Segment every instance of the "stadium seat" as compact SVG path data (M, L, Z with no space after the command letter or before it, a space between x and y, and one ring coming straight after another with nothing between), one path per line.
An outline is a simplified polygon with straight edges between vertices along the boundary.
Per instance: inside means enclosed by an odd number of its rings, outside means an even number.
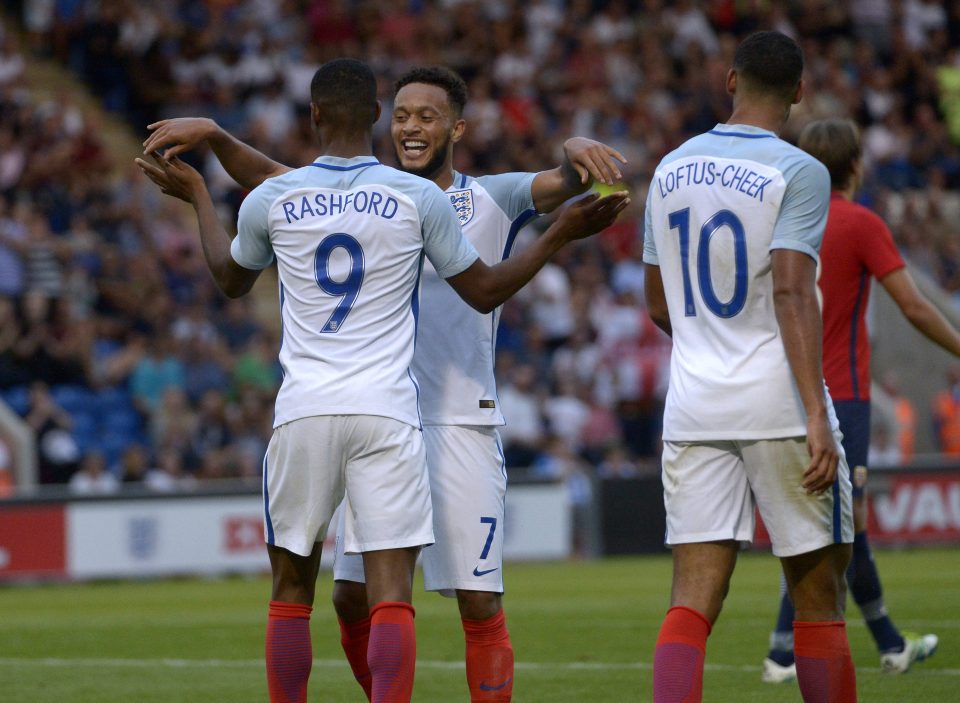
M102 389L96 396L96 407L101 419L112 412L136 412L131 395L125 388L117 387Z
M92 391L82 386L74 385L56 385L51 388L51 394L57 404L73 416L84 411L92 411L96 402L96 394Z
M29 391L27 386L17 386L2 391L2 399L9 405L11 409L22 417L26 416L29 409Z
M131 409L115 409L107 412L100 417L100 429L105 433L113 432L124 434L136 434L141 425L141 420L139 414L135 411Z

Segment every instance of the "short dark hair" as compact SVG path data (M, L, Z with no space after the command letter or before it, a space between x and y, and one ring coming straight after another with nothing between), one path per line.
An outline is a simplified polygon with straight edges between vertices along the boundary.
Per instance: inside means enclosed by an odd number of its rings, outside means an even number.
M336 119L344 124L371 125L377 120L377 82L372 70L364 63L356 59L338 58L323 64L315 73L311 82L311 99L313 103L324 106L336 114Z
M415 68L402 75L396 82L394 87L396 92L405 86L412 83L419 83L437 86L444 90L448 96L448 100L458 116L461 115L467 102L468 92L465 81L454 71L448 68L440 66Z
M801 48L794 40L784 34L774 31L762 31L751 34L740 43L736 50L732 67L746 83L749 89L791 100L801 79L803 70L803 56Z
M858 126L851 119L839 118L831 118L811 122L802 130L798 140L798 146L803 150L823 163L829 171L832 190L843 190L847 188L854 173L854 166L862 154Z

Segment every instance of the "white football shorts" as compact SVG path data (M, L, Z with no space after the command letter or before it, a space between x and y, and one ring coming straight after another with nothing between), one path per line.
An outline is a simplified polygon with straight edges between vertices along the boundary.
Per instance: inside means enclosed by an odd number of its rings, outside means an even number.
M433 503L435 543L422 551L422 565L426 590L439 592L446 596L454 596L456 589L503 593L503 523L507 479L502 448L498 432L493 427L425 426L423 430ZM337 550L334 563L334 579L365 583L362 558L344 553L341 524L337 531Z
M802 487L803 473L810 461L805 438L695 442L664 442L662 476L667 520L666 545L729 540L751 543L755 529L755 507L759 511L770 536L774 555L785 557L811 552L831 544L853 542L852 491L846 460L840 447L840 432L835 433L840 455L837 478L832 488L819 495L808 495Z
M335 510L343 499L344 505L343 539L346 552L360 553L366 551L427 545L433 543L432 511L423 440L420 429L391 418L367 415L307 416L274 429L264 462L263 485L266 542L304 556L309 555L317 542L323 541Z

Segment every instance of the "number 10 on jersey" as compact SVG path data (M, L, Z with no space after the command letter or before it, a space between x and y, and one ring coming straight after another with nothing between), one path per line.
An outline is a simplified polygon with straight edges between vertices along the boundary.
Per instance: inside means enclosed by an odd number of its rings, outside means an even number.
M703 301L710 311L721 318L732 318L741 311L746 301L747 289L747 249L744 229L741 220L730 210L720 210L707 219L700 229L696 258L697 281ZM716 294L711 273L710 246L713 236L723 228L728 228L733 237L734 255L734 289L730 300L721 301ZM670 229L677 229L679 233L680 252L684 297L684 315L690 317L696 316L689 262L690 254L690 209L686 208L668 214Z

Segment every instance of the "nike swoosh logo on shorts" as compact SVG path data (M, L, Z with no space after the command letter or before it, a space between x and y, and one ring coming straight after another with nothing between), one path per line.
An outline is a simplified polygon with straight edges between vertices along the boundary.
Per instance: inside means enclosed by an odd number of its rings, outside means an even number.
M481 681L479 685L480 690L485 691L497 691L502 689L512 682L512 677L509 677L505 682L497 686L488 685Z
M497 571L498 567L481 571L478 566L473 571L473 575L479 577ZM495 689L483 689L486 690L497 690Z

